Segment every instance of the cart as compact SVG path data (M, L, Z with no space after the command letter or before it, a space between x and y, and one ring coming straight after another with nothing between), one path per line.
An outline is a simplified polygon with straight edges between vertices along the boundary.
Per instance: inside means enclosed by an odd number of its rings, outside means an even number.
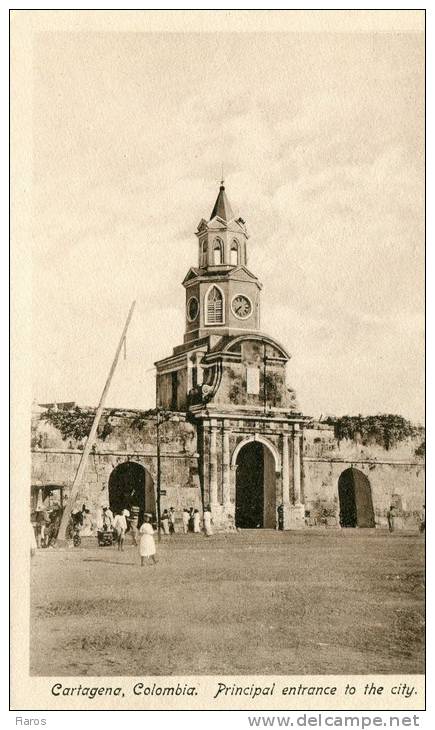
M106 530L102 529L104 530L99 530L97 531L97 535L98 545L101 546L111 546L113 543L113 534L112 530Z

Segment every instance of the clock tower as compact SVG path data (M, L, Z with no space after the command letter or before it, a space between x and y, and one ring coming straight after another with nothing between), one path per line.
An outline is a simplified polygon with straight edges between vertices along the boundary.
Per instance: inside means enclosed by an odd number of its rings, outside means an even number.
M186 327L184 342L191 342L208 335L228 336L249 331L260 331L260 295L261 285L257 277L247 269L247 246L248 234L244 220L234 215L222 181L216 201L209 220L201 219L196 232L198 240L198 266L190 268L183 282L186 292Z
M248 267L247 249L248 235L245 221L234 214L222 181L209 220L201 219L197 227L198 253L197 266L191 267L183 281L185 292L185 332L182 344L174 347L172 355L155 363L157 408L186 413L197 429L198 465L203 506L211 505L215 526L224 530L239 527L276 527L279 523L285 530L304 526L301 450L302 429L306 419L297 410L294 391L287 384L286 367L290 357L284 346L260 330L260 296L262 285Z

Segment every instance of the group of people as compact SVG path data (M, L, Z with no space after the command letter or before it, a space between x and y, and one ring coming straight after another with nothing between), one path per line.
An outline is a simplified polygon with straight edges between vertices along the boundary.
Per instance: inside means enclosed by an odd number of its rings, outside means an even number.
M81 536L85 537L93 535L94 525L89 508L84 503L80 509L78 508L74 510L71 516L71 525L73 530L79 531Z
M389 532L393 532L403 526L403 519L401 509L394 503L392 503L387 511L387 520ZM423 504L419 519L419 532L424 534L425 530L425 504Z
M139 544L139 552L142 566L152 561L153 565L157 563L156 552L152 522L152 515L149 513L145 513L143 523L139 530L140 539ZM190 531L196 533L200 533L200 514L198 509L191 508L189 509L185 508L182 513L183 527L183 533L186 534ZM172 507L163 511L161 518L161 523L164 534L172 534L176 532L175 509ZM206 536L212 536L212 518L210 506L207 506L204 511L204 531Z
M150 560L154 563L157 563L154 538L153 517L151 513L144 513L142 526L138 527L139 508L132 507L131 512L127 509L122 509L114 514L106 505L101 511L97 524L99 530L113 531L119 551L124 551L125 534L130 531L134 545L139 547L142 567ZM200 512L192 507L183 509L182 516L183 533L186 534L190 531L196 533L201 533ZM161 526L164 534L170 535L176 533L176 510L172 507L164 510L161 516ZM212 524L212 516L210 506L207 506L204 511L203 522L204 535L209 536L213 535Z
M33 514L31 522L32 526L35 548L46 548L54 545L60 525L62 514L62 510L59 504L55 504L50 508L45 508L37 509Z
M182 509L182 527L183 535L192 532L197 534L201 532L201 519L199 510L192 507ZM170 509L165 509L162 514L161 519L161 526L164 534L169 535L177 532L175 511L172 506ZM206 536L210 536L213 534L212 525L212 516L210 506L207 506L204 511L203 520L203 529Z
M133 539L133 543L137 545L137 515L131 515L129 510L125 508L117 511L114 515L109 506L103 506L98 515L97 522L97 533L110 533L114 536L119 550L123 552L126 532L130 529Z
M114 539L119 551L123 551L127 531L131 535L133 544L138 547L142 566L150 561L157 563L154 538L153 515L149 513L144 513L143 520L139 520L139 507L126 508L113 512L108 505L102 506L97 513L95 522L92 518L90 510L84 503L81 507L72 511L69 529L69 537L73 539L75 534L83 537L110 533L110 545ZM35 524L32 528L32 554L37 547L43 547L48 545L52 539L56 539L62 515L62 511L59 506L59 510L53 510L50 515L44 511L36 512ZM201 533L201 517L198 508L183 508L181 515L182 529L183 534L192 533ZM161 518L161 529L166 536L177 532L175 508L164 509ZM205 536L209 537L213 534L211 509L209 505L204 509L203 518L203 529Z
M133 544L137 545L139 508L132 507L131 512L127 509L120 510L114 514L110 508L106 506L102 508L97 523L97 530L112 531L117 535L118 546L122 549L125 537L125 534L128 530L132 536ZM190 532L197 533L201 533L201 520L199 510L192 507L182 509L182 530L184 535ZM164 535L169 535L177 533L176 516L175 508L163 509L160 521L161 528ZM210 536L213 534L211 509L208 505L204 510L203 521L203 529L206 536ZM151 525L153 524L153 515L150 513L144 513L148 517Z

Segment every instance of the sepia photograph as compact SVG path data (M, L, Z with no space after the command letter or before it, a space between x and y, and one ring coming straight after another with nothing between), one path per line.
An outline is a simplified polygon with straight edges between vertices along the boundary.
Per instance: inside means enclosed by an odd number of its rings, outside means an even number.
M29 598L25 675L50 679L51 697L79 696L92 678L153 677L133 694L151 694L169 678L186 701L197 677L217 678L210 699L236 698L245 677L285 678L289 696L306 693L329 675L395 675L398 696L412 697L413 687L399 678L425 673L425 515L424 266L425 260L424 11L167 11L73 11L12 11L12 69L26 67L15 88L24 115L12 114L12 153L25 138L28 189L21 180L18 201L26 207L27 235L16 228L15 286L26 298L16 322L29 341L24 404L20 412L22 474L19 537L29 567L14 582ZM18 43L25 26L32 40Z

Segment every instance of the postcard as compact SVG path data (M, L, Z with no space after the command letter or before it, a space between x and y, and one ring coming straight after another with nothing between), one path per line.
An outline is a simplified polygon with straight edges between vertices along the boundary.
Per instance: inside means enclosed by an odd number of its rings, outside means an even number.
M424 401L425 11L15 10L11 12L12 516L12 709L421 710L425 705L425 444Z

